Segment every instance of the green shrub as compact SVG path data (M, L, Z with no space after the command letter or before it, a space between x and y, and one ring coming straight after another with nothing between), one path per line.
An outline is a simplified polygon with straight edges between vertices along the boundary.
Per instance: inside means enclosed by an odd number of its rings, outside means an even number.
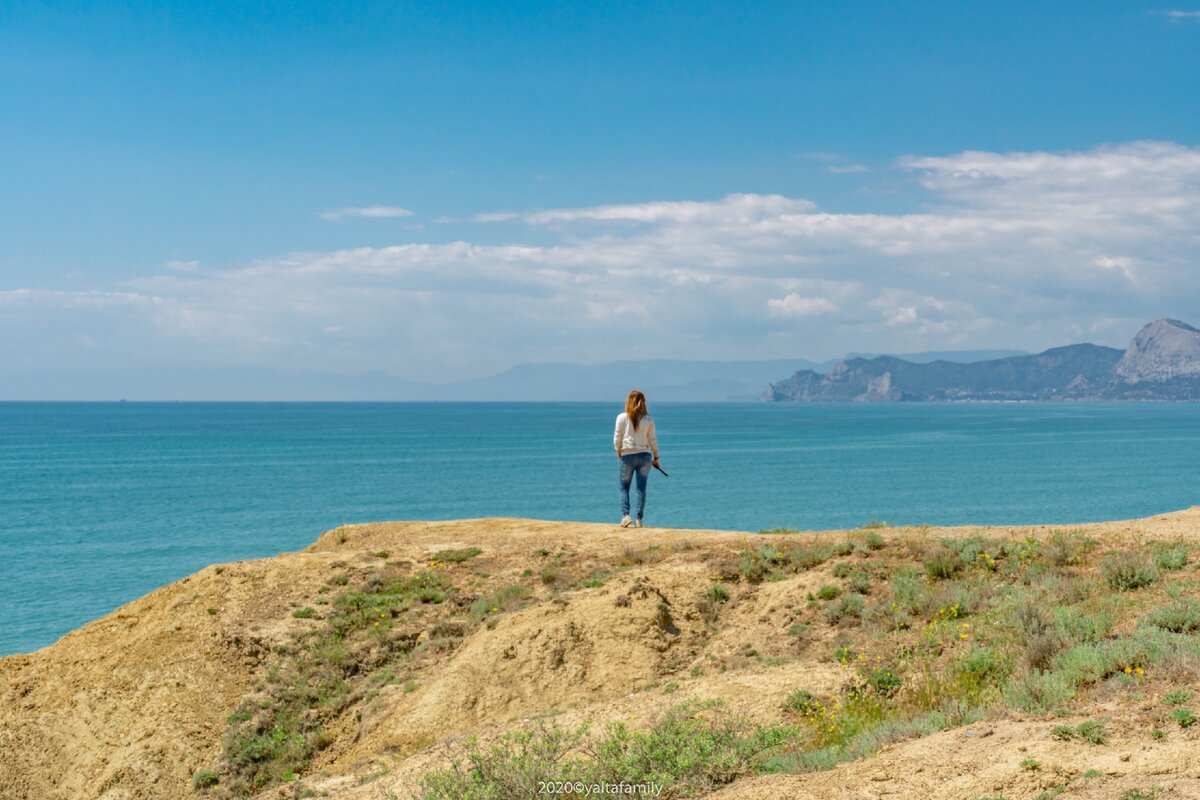
M930 578L937 580L949 580L964 568L961 556L953 550L944 547L923 562L926 573Z
M1030 757L1022 760L1020 764L1021 768L1027 771L1039 771L1041 766L1037 759Z
M1063 741L1069 741L1075 738L1076 734L1075 728L1067 725L1056 725L1051 730L1052 737Z
M959 670L963 673L972 676L977 684L998 683L1007 673L1008 667L994 649L988 647L976 645L962 660L959 664Z
M1094 643L1104 640L1110 633L1115 623L1115 619L1112 613L1106 609L1100 608L1087 609L1076 606L1058 606L1053 609L1054 626L1067 641Z
M881 695L889 697L896 693L903 683L903 678L888 668L878 668L870 671L866 676L866 683Z
M859 571L849 576L847 583L847 587L851 592L865 595L870 593L871 584L869 576L864 572Z
M1029 673L1025 678L1009 683L1004 692L1005 699L1011 706L1033 713L1050 713L1062 709L1075 696L1075 688L1072 682L1063 675L1053 672L1036 672Z
M1107 557L1101 564L1102 575L1110 588L1121 591L1129 591L1151 585L1159 579L1159 571L1153 561L1143 554L1128 552L1123 552Z
M315 616L316 612L312 607L305 607L301 609L295 610L292 615L294 618L305 619L311 618Z
M1153 610L1144 617L1145 622L1155 627L1177 633L1190 633L1200 630L1200 603L1190 600L1182 600Z
M839 587L832 585L824 585L817 591L817 597L822 600L828 601L837 598L840 593Z
M530 589L517 583L499 589L492 593L479 598L470 606L469 617L472 622L477 622L487 616L505 612L517 606L530 595Z
M1076 733L1081 740L1094 745L1099 745L1104 743L1106 739L1105 723L1089 720L1079 724L1076 728Z
M854 594L846 594L826 608L825 614L827 621L831 624L838 624L845 620L860 621L865 609L865 599L862 595Z
M663 719L645 731L632 731L620 723L608 725L602 734L588 736L585 727L567 733L545 722L533 731L508 734L486 750L469 741L465 761L425 775L422 782L424 800L524 800L538 796L538 785L547 781L595 783L654 783L669 789L671 797L692 797L765 770L772 759L799 734L789 726L755 727L737 717L714 711L717 705L692 703L674 708Z
M707 599L716 603L727 603L730 597L728 590L723 586L719 584L711 586L706 595Z
M1183 707L1176 707L1171 713L1173 718L1181 728L1189 728L1196 722L1197 718L1195 714L1189 708Z
M216 785L219 781L218 776L213 770L207 769L201 769L194 773L192 781L195 788L207 788Z
M1044 549L1045 558L1051 564L1058 567L1075 565L1080 563L1083 555L1095 547L1095 541L1086 537L1079 531L1074 531L1056 531L1051 534Z
M817 698L808 691L801 689L796 689L785 698L784 704L784 708L791 711L802 714L807 714L814 713L819 707L819 702Z
M1192 692L1185 689L1180 689L1169 692L1162 698L1162 702L1166 705L1171 706L1177 706L1187 702L1192 696Z
M1181 569L1188 563L1189 557L1187 546L1180 544L1158 546L1155 555L1155 563L1158 568L1165 571L1172 571Z
M1155 786L1147 789L1135 788L1128 789L1122 792L1117 800L1157 800L1161 795L1162 790L1161 787Z
M866 547L870 550L878 550L884 548L886 543L884 537L872 530L865 538Z
M461 563L480 555L483 551L477 547L472 547L463 549L444 549L436 552L431 556L431 561L438 562Z

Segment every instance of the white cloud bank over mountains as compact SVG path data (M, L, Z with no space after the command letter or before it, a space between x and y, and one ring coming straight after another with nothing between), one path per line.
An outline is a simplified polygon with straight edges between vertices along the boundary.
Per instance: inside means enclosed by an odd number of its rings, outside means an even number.
M637 357L714 358L823 357L851 350L890 351L976 347L1040 348L1083 338L1122 344L1147 320L1170 314L1197 321L1200 289L1200 149L1167 142L1138 142L1077 152L988 153L902 158L891 171L909 179L918 198L912 213L829 213L807 198L736 193L717 200L654 202L477 215L474 223L511 236L510 244L417 243L282 255L230 269L172 268L115 286L68 292L34 287L0 288L0 333L12 344L0 354L0 371L179 363L258 363L285 369L352 371L379 369L418 379L451 379L487 374L521 361L595 361ZM390 216L367 208L332 211L343 216Z

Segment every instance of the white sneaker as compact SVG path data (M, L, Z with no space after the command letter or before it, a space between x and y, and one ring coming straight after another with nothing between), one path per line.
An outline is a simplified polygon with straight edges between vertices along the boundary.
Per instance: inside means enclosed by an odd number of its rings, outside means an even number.
M620 527L625 528L631 526L632 522L630 517L627 515L622 518L620 523Z
M633 527L639 528L643 527L642 521L639 519L640 520L635 520L633 523Z

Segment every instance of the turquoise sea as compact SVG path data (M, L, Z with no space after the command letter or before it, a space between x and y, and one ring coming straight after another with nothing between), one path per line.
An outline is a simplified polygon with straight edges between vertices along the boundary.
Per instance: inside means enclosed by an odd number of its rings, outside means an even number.
M611 449L612 423L619 404L140 404L0 403L0 655L34 650L131 599L211 563L266 556L305 546L325 530L347 522L501 516L610 522L618 518L615 456ZM646 519L652 525L750 530L781 526L811 529L859 526L876 519L894 524L1063 523L1144 516L1200 503L1200 405L941 404L877 405L653 404L667 477L652 473Z

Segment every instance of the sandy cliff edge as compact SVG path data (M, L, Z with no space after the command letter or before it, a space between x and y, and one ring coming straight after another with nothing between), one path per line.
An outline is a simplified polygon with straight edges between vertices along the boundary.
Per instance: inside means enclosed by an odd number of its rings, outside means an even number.
M764 722L783 720L782 699L799 686L816 693L833 691L842 677L836 664L801 651L779 629L786 609L830 579L824 568L740 589L716 629L684 611L710 585L717 567L762 542L754 533L660 529L624 530L608 525L504 519L358 524L329 531L303 551L267 559L212 566L134 601L35 653L0 659L0 796L6 800L143 800L206 796L193 787L194 773L219 762L229 715L258 690L275 654L315 621L292 616L297 609L314 606L340 576L369 576L385 563L418 566L443 549L477 547L483 552L454 578L477 595L496 582L560 572L563 581L604 572L604 584L564 591L535 579L529 604L472 629L424 664L414 689L392 684L356 700L330 729L334 742L318 754L306 779L313 790L335 798L409 797L422 771L442 764L450 744L468 733L497 733L535 715L553 712L564 722L644 721L684 698L721 698L735 711ZM1029 744L1046 738L1047 725L1028 719L999 719L975 726L989 734L977 739L955 729L891 746L872 758L813 775L755 777L713 794L721 800L757 800L770 797L973 797L1004 792L1008 799L1033 795L1055 776L1098 770L1111 778L1094 794L1084 785L1063 796L1112 796L1117 787L1144 785L1146 775L1179 796L1200 796L1200 741L1181 735L1156 744L1121 726L1122 706L1110 706L1114 736L1101 750L1066 742L1047 742L1040 757L1056 770L1030 774L1018 765ZM1158 539L1200 542L1200 507L1146 519L1073 526L1104 543L1125 545ZM1021 539L1065 526L882 530L891 543L977 532ZM654 619L660 596L674 604L677 632L666 635ZM680 685L671 694L643 691L666 680ZM844 538L845 532L821 532L813 537Z

